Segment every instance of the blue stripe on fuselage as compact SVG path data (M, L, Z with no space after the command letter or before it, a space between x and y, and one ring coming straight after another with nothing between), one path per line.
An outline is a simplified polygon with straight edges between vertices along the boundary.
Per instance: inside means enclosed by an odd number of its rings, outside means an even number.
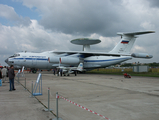
M111 61L122 60L126 59L124 60L130 59L132 58L118 58L120 59L115 59L103 60L84 60L84 62L100 62Z
M12 59L19 60L39 60L48 61L48 59L44 58L46 59L42 58L14 58Z

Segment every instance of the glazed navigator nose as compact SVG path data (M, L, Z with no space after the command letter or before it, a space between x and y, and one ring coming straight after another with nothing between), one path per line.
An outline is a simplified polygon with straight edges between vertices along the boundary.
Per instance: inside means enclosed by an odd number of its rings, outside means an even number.
M8 58L4 61L7 63L8 63Z

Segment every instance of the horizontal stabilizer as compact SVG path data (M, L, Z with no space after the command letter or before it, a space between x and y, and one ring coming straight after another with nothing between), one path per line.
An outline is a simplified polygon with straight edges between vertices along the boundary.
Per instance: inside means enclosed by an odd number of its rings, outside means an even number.
M144 31L142 32L137 32L127 33L123 33L119 32L116 34L121 35L132 35L130 36L139 35L151 33L155 33L155 31Z

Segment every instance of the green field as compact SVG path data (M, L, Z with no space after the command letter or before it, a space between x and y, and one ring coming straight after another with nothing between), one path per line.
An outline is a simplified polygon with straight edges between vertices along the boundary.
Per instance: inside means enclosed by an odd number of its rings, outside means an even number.
M89 71L87 71L87 73L96 74L109 74L120 75L124 75L122 74L127 73L131 75L132 76L140 76L155 77L159 77L159 68L152 68L148 70L150 71L146 72L133 72L133 69L132 68L128 68L124 69L124 71L121 70L123 69L109 68L104 69L106 68L99 68L101 69L96 69Z

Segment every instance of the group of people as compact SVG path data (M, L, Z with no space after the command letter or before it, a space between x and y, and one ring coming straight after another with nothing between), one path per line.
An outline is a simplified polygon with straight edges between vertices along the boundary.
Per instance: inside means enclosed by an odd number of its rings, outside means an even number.
M0 71L0 80L1 78L3 82L3 84L6 80L7 75L9 78L10 87L9 91L13 91L16 90L14 86L14 79L15 75L14 71L14 67L12 64L8 70L6 67L6 66L1 70Z
M53 69L53 73L54 75L57 74L57 76L61 75L61 77L63 72L62 69L58 69L60 68L56 69Z

